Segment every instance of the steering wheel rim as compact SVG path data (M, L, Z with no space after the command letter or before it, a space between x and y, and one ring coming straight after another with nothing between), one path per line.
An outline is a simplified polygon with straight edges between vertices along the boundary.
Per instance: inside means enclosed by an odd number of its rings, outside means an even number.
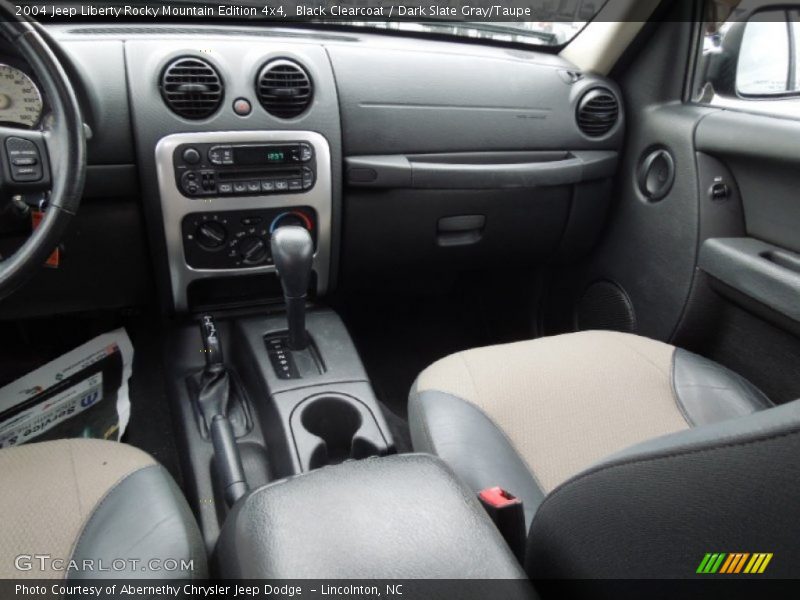
M5 0L0 0L0 35L14 46L33 71L48 100L53 116L50 129L28 130L0 126L0 152L5 152L5 139L12 136L26 138L41 136L50 170L51 188L48 205L43 218L23 245L13 254L0 260L0 300L9 295L38 271L59 243L71 219L77 212L82 195L86 166L86 149L83 122L79 102L66 72L40 32L37 24L15 15L13 6Z

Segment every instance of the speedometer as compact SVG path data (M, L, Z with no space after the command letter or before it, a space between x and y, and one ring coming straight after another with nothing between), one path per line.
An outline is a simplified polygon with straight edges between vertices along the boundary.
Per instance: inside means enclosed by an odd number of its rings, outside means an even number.
M0 64L0 122L22 125L28 127L33 127L38 123L41 116L43 103L40 91L28 75L17 69L5 64Z

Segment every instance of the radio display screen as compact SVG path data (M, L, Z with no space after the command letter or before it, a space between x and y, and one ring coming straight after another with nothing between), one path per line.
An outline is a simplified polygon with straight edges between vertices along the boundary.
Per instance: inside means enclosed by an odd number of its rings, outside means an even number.
M234 164L245 166L280 164L284 164L294 162L292 158L293 150L296 154L296 147L288 145L283 146L277 145L267 145L263 146L233 146L233 152Z

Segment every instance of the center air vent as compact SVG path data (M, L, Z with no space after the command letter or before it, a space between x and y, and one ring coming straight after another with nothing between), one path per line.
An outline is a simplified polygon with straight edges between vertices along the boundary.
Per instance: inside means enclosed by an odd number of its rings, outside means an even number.
M619 115L619 103L615 95L609 90L605 88L594 88L585 94L580 100L577 111L577 122L581 131L590 137L601 137L610 131L618 121Z
M216 70L207 61L197 58L185 57L176 60L168 65L163 72L160 85L162 96L165 102L174 113L189 119L202 119L210 116L216 111L222 102L224 89L222 81Z
M286 59L277 59L268 63L263 67L256 80L256 90L259 101L267 112L276 117L286 119L295 117L303 113L310 105L313 95L313 88L311 80L307 73L301 66L294 62Z

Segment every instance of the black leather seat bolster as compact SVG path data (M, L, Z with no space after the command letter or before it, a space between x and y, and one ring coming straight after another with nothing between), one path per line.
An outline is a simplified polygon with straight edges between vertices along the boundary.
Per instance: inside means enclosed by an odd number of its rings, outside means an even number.
M442 458L475 493L487 488L499 486L523 500L526 518L526 527L529 527L537 508L545 496L530 470L505 435L483 411L471 403L454 396L436 391L417 392L414 387L409 402L409 419L414 450L431 453Z
M626 449L558 486L539 507L529 535L526 568L532 578L618 579L696 577L696 569L707 552L774 553L766 577L796 577L797 571L796 557L800 554L800 538L789 516L795 513L800 491L800 400L756 414L665 436Z
M425 454L408 454L349 462L320 469L257 489L237 503L224 524L214 555L218 574L224 578L293 579L303 578L414 579L525 579L525 573L479 502L439 459Z
M68 579L122 578L197 579L208 577L205 547L193 515L182 493L165 469L159 465L152 465L133 472L113 487L100 502L84 526L72 552L72 558L80 565L85 561L94 561L95 568L68 572ZM100 560L108 571L97 571Z
M689 424L693 426L707 425L750 414L771 407L771 402L763 393L745 378L715 362L683 349L676 349L673 356L672 377L673 390L680 408Z

